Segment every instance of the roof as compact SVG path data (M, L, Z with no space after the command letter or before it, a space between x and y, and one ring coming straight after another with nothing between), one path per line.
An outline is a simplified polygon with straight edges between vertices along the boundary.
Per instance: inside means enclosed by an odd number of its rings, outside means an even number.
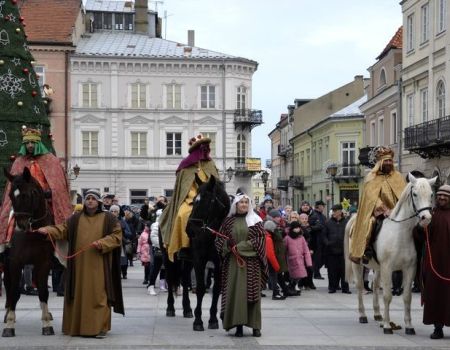
M159 38L154 38L144 34L131 33L116 31L106 31L85 35L79 42L76 51L76 55L86 55L101 56L146 58L150 57L159 58L168 58L215 59L233 59L246 61L250 63L257 64L256 62L246 59L196 47L191 47L187 45Z
M329 117L347 117L359 115L363 115L363 113L359 107L364 103L367 101L367 95L363 95L363 96L349 105L338 111L330 115Z
M403 26L400 26L396 33L395 34L380 54L376 59L379 60L385 56L391 49L402 49L403 30Z
M85 6L86 11L112 12L134 13L134 1L122 1L100 0L87 0Z
M41 0L22 0L19 4L21 15L24 17L26 25L25 31L27 35L27 38L30 43L37 42L64 44L72 43L72 38L73 28L82 6L82 0L47 0L44 2ZM51 18L49 20L49 14Z

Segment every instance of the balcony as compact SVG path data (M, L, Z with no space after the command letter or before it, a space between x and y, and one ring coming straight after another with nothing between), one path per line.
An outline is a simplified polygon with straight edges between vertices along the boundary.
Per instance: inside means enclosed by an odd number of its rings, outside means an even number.
M303 176L290 176L288 186L291 187L296 188L294 189L304 190L304 180Z
M284 191L287 191L288 189L289 180L288 179L278 178L277 181L277 189Z
M339 170L335 177L334 176L334 181L338 183L347 182L358 182L362 176L360 166L355 164L349 164L343 163L340 167L339 165Z
M262 118L262 110L244 109L236 109L234 113L234 119L235 129L240 128L244 131L246 129L251 130L255 127L260 125L263 123Z
M442 156L450 156L450 116L446 116L441 118L433 120L409 127L405 129L405 149L418 154L421 157L425 159L430 159Z
M283 157L287 157L291 154L292 146L290 145L285 145L279 144L278 147L278 156Z
M261 159L259 158L245 158L241 157L243 158L235 158L235 176L250 177L261 171Z

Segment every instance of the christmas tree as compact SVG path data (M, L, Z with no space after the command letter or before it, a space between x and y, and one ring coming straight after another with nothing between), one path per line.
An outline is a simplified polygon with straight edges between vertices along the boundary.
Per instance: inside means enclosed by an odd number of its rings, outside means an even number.
M29 50L26 39L24 18L20 16L17 0L0 0L0 198L2 198L5 183L5 179L2 168L9 168L19 149L22 142L21 130L23 125L41 130L42 134L42 141L48 149L52 150L49 118L46 112L45 104L38 81L39 79L33 67L34 60Z

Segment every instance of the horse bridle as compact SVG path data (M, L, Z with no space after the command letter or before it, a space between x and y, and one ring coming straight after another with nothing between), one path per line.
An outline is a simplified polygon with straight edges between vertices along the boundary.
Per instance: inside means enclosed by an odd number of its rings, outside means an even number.
M209 214L206 219L207 220L193 218L189 218L188 221L201 222L202 224L202 229L205 230L206 230L208 226L208 222ZM219 199L214 190L214 195L212 200L211 203L212 204L216 201L222 208L226 208L226 205ZM194 200L195 202L195 197Z
M388 217L388 219L394 222L398 222L397 223L406 221L411 219L415 217L419 217L419 214L423 211L427 210L431 211L432 209L432 207L424 207L419 209L418 210L414 201L414 197L412 191L412 187L411 185L410 194L410 195L414 212L415 213L411 216L407 218L401 220L397 220Z
M36 218L33 218L34 214L34 210L32 208L31 212L18 212L14 211L14 215L16 216L17 215L27 216L28 218L28 226L30 231L32 231L32 225L44 219L48 216L48 205L46 200L44 200L45 206L44 216L34 219Z

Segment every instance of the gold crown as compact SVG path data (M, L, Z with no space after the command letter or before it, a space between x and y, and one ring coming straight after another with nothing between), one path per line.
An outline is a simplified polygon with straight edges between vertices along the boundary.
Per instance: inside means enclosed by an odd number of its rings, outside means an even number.
M192 137L189 141L188 143L190 147L189 148L189 153L190 153L198 146L203 143L210 143L211 141L211 139L203 136L202 134L198 134L196 137Z
M387 159L393 159L394 155L394 151L389 147L385 146L381 146L377 148L376 153L376 159L377 161Z
M23 126L22 129L22 137L23 143L30 142L37 142L41 141L41 133L40 131L36 129L28 128L25 126Z

